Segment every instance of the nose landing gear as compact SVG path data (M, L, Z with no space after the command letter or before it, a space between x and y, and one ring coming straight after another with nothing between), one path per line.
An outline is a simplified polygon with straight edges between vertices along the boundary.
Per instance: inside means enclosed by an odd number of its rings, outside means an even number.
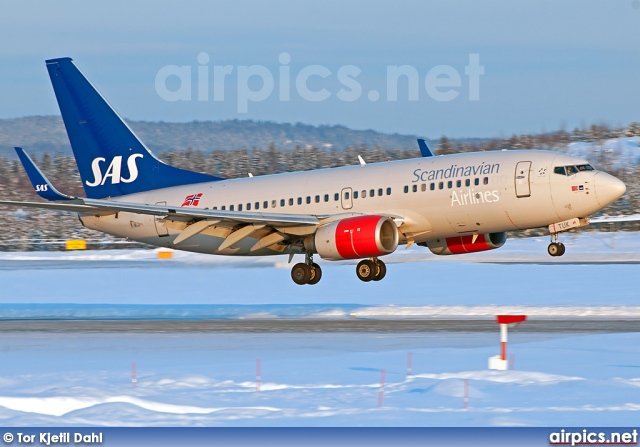
M358 263L356 270L357 275L360 280L365 282L374 281L379 281L385 277L386 273L386 266L384 262L375 257L370 259L364 260Z
M551 242L548 247L548 252L550 256L556 257L564 255L565 251L565 245L558 241L558 233L551 233Z
M291 271L291 276L294 282L299 285L303 285L307 284L312 285L317 284L320 280L322 276L322 271L319 265L313 262L313 255L307 252L305 258L305 263L298 263L294 265Z

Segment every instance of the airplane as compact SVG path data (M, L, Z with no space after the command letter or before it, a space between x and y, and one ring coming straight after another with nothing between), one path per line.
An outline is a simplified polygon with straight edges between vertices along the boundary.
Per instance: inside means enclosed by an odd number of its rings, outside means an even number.
M547 248L550 256L561 256L566 252L558 233L588 225L590 216L622 196L627 189L623 182L611 175L595 169L585 160L558 152L535 150L507 150L434 156L424 140L419 140L421 158L367 164L361 157L358 165L308 171L230 179L179 169L161 161L148 149L69 58L47 59L46 64L87 197L69 196L57 191L22 148L15 148L36 192L48 202L0 201L0 204L76 212L85 227L151 245L201 253L234 256L289 255L289 264L297 253L306 258L292 267L291 276L296 285L318 284L323 272L314 260L314 254L327 261L358 260L356 276L364 282L383 280L387 270L381 257L395 252L400 245L425 247L437 255L452 255L493 250L505 245L508 231L548 227L551 241Z

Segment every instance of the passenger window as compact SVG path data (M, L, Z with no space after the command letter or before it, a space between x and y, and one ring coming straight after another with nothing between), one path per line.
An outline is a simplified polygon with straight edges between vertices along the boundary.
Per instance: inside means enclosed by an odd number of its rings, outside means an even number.
M249 203L247 203L246 208L247 211L250 211L251 209L251 204Z
M294 203L294 199L293 198L289 198L289 206L293 206Z
M242 211L242 204L239 204L238 207L238 211Z
M311 203L311 198L312 197L308 196L306 198L306 203L309 204Z
M462 182L461 180L457 180L456 183L456 187L458 187L458 188L462 186Z
M281 199L280 202L280 206L283 207L285 206L285 199Z
M408 186L404 186L404 193L408 193L409 189L409 188Z
M339 193L335 193L334 196L334 201L339 201L340 197Z
M327 202L329 201L329 194L325 194L324 197L324 201Z
M430 189L431 191L435 190L435 183L430 183Z
M353 193L353 197L354 199L358 199L358 193L359 195L358 191L354 191Z
M370 197L374 197L375 195L375 191L376 190L372 189L370 191ZM404 192L408 192L408 188L407 191Z
M480 180L479 178L475 178L474 181L474 185L477 186L480 184Z
M345 191L344 194L344 199L348 200L350 196L349 192L347 191Z
M218 209L217 206L215 206L211 209L216 210Z
M300 205L302 204L302 197L298 197L297 200L297 204Z
M380 188L378 190L378 196L382 196L383 194L383 190L384 189Z
M422 183L424 184L421 184L421 190L422 192L426 191L426 184Z
M317 195L315 197L315 203L320 203L320 197L321 196Z
M554 173L557 174L562 175L566 175L565 167L564 166L554 167Z
M412 187L412 191L415 192L417 192L417 185L414 184Z
M489 178L487 177L485 177L483 183L486 185L490 184L489 183Z
M386 191L386 193L387 195L391 195L391 189L389 186Z
M226 208L227 207L223 205L222 207L221 205L221 210L223 210L223 212Z
M363 190L361 196L362 198L366 198L367 197L367 193L366 190Z
M439 182L439 185L438 186L440 190L444 189L444 184L443 182Z
M229 209L230 211L234 211L234 205L230 205Z
M452 181L448 181L447 185L449 189L451 189L453 185L453 182Z
M259 202L255 202L255 208L257 211L260 207L260 203Z
M268 208L268 201L264 201L263 204L263 208L266 209ZM275 202L274 200L273 205L275 208Z
M465 182L465 186L469 187L471 183L471 180L470 179L466 179Z

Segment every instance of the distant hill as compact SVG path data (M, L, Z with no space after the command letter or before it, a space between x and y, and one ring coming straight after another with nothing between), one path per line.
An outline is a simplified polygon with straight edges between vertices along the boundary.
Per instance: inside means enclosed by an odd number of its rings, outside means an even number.
M281 150L293 149L297 146L312 146L320 148L335 148L342 151L345 147L365 145L370 148L377 146L386 149L413 148L417 149L416 135L387 134L369 130L353 130L343 126L315 126L303 124L285 124L247 120L228 120L226 121L197 121L186 123L151 122L141 121L126 121L148 147L155 152L182 150L189 148L207 153L216 150L266 148L272 143ZM0 120L0 155L14 157L13 146L22 146L31 153L38 154L45 152L54 153L70 153L70 148L65 129L60 116L34 116L21 118ZM435 145L437 141L429 141Z

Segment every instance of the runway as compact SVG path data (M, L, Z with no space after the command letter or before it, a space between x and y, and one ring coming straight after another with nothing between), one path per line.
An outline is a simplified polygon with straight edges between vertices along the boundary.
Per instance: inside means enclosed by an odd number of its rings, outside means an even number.
M0 333L34 332L39 333L138 333L146 334L163 333L337 333L440 333L444 332L467 333L477 333L498 332L498 326L494 320L452 319L442 320L316 320L271 319L267 320L10 320L0 321ZM577 319L552 319L527 321L512 329L516 332L529 333L623 333L640 332L640 320L636 319Z

